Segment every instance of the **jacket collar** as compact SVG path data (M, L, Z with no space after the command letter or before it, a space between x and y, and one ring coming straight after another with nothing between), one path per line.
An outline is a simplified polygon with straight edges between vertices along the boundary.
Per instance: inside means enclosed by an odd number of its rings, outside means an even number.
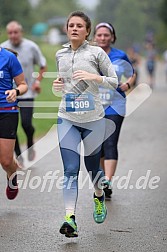
M82 48L89 43L86 39L77 50L81 48ZM71 48L71 43L69 42L65 44L63 44L64 49L65 48Z

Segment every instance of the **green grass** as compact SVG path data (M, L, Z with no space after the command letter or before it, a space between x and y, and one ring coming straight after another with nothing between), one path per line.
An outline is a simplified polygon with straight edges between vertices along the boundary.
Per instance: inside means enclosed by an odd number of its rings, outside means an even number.
M47 62L47 72L56 72L56 68L55 55L56 51L61 47L55 46L54 46L44 43L40 43L39 45L41 50L46 58ZM52 92L52 83L54 79L55 78L43 78L42 82L41 83L42 90L35 100L36 101L41 101L39 102L46 101L58 101L58 99ZM56 123L56 119L41 119L33 118L33 124L35 128L35 138L39 138L47 133L52 126ZM46 113L44 112L53 113L57 113L58 108L56 107L49 107L51 108L43 107L35 107L34 109L34 113ZM26 141L25 133L24 133L19 120L18 132L19 140L21 144L25 143ZM38 69L37 67L36 70Z

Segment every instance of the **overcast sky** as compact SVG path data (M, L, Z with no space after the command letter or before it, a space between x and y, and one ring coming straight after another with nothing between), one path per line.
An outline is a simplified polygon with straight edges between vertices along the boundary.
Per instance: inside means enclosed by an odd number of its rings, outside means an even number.
M99 0L78 0L78 2L79 2L84 6L90 9L92 9L98 4ZM32 3L31 4L35 6L40 0L28 0Z
M81 4L88 8L92 9L98 4L99 0L78 0Z

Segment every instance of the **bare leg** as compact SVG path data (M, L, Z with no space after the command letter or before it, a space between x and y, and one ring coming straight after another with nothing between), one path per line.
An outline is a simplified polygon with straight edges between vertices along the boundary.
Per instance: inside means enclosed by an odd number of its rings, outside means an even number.
M106 199L110 199L111 198L112 190L112 179L115 173L117 165L117 160L104 160L104 158L101 158L100 165L101 163L101 169L102 167L105 173L106 181L104 184L104 190Z
M107 179L111 181L113 176L114 176L117 164L117 160L105 160L104 163L105 170L105 174L107 178Z
M117 164L117 160L104 160L104 158L101 158L100 161L101 168L104 170L106 178L111 181L113 176L114 176L116 170Z
M8 178L14 173L15 173L18 167L18 164L15 158L14 157L14 153L15 139L6 139L0 138L0 162L2 166L2 168L6 171Z
M15 139L6 139L0 138L0 162L2 166L2 168L6 171L7 175L7 182L6 195L9 200L11 200L15 199L18 193L17 175L16 172L17 168L19 167L17 162L15 158L14 157L14 153Z

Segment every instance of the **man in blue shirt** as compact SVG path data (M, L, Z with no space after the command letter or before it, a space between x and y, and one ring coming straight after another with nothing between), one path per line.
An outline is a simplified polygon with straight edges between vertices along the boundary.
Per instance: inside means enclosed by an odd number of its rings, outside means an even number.
M28 89L24 76L22 68L16 56L12 53L3 48L0 48L0 161L2 168L6 171L7 175L7 179L8 183L7 184L6 193L7 197L11 200L15 198L18 195L17 177L16 171L18 167L18 163L14 158L14 149L17 129L18 123L18 118L17 95L23 95ZM17 88L13 88L13 79L15 82Z

